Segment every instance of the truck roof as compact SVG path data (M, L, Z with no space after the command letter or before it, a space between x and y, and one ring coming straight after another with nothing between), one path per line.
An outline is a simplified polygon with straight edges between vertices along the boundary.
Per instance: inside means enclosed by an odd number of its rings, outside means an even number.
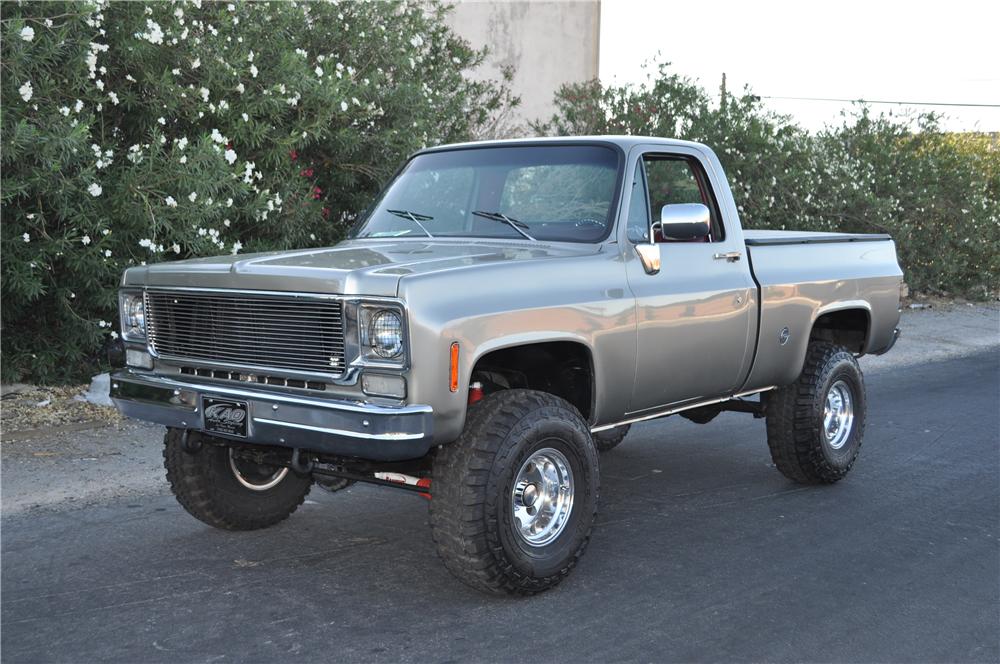
M447 144L425 148L414 153L416 154L457 149L527 145L599 143L614 145L625 151L638 144L655 144L678 147L694 147L705 148L706 146L696 142L667 138L643 136L615 135L592 135L590 136L575 136L541 137L481 141Z

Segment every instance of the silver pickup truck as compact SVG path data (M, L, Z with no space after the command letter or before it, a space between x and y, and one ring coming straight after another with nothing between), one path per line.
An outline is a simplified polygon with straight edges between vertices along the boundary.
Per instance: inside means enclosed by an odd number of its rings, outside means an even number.
M120 296L122 350L110 393L124 415L167 425L164 456L168 479L183 508L218 529L245 530L268 527L292 514L314 483L334 492L360 481L412 491L429 498L431 528L440 557L458 578L483 591L531 594L553 587L569 573L587 545L598 507L599 454L620 444L632 423L677 414L703 424L725 410L766 418L767 439L775 465L789 480L810 485L836 482L850 470L862 444L867 398L857 356L888 351L897 339L902 274L889 236L744 230L720 163L711 149L699 144L645 137L593 137L476 143L429 148L412 156L351 230L349 239L331 248L198 259L131 268L122 277Z

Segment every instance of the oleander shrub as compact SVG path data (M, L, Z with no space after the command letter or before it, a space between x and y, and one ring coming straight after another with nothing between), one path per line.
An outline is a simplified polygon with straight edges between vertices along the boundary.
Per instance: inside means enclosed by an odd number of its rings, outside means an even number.
M447 7L437 2L103 2L4 2L0 7L2 219L2 379L54 382L82 379L98 368L101 346L117 329L115 291L122 270L130 265L206 255L334 244L407 154L427 144L468 139L494 124L499 115L516 103L504 81L474 82L461 74L478 66L484 55L450 32L443 19Z
M997 298L1000 285L1000 145L995 136L949 134L941 131L936 116L875 116L862 104L840 122L813 135L799 127L791 117L770 112L750 90L714 99L694 81L672 72L667 64L655 65L644 84L603 86L597 81L565 86L557 94L555 116L532 125L536 132L549 135L590 134L631 134L681 138L703 142L714 148L726 170L745 228L889 233L894 237L908 284L916 291L981 299Z

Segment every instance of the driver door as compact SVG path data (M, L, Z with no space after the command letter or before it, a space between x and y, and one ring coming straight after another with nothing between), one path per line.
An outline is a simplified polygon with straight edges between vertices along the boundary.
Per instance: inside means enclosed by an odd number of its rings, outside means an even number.
M666 153L661 151L638 151L631 160L630 181L626 181L626 276L636 301L637 323L637 369L629 410L634 415L672 405L730 395L742 382L751 360L756 293L738 226L727 228L712 189L710 177L699 154L693 150ZM711 214L710 236L687 241L666 241L654 226L663 205L698 202L707 206ZM636 243L649 243L651 229L660 251L661 267L657 274L648 274L634 251Z

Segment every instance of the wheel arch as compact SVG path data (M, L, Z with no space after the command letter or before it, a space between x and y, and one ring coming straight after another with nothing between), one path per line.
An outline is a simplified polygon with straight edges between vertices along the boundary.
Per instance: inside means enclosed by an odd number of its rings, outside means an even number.
M508 380L508 388L521 387L546 392L564 399L576 407L587 422L591 423L596 407L597 372L592 346L583 338L575 335L555 334L541 336L534 334L529 337L515 336L492 340L476 349L469 371L468 384L487 374L500 374Z
M824 340L844 347L860 355L866 352L870 341L872 324L871 304L862 300L855 300L835 303L817 310L810 325L809 341Z

